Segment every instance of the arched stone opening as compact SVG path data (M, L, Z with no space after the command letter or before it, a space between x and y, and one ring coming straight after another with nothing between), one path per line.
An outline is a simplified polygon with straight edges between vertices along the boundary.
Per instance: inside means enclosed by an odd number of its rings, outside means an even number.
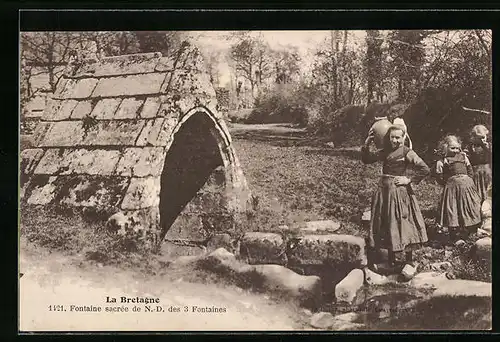
M173 139L167 153L161 178L160 203L159 202L161 234L162 240L182 212L188 211L187 215L191 221L199 224L201 215L212 210L217 210L226 205L225 193L235 177L232 173L231 162L233 158L230 154L223 132L207 111L199 109L187 114L174 130ZM196 239L192 231L173 236L190 237ZM180 229L184 229L181 225L191 225L184 217L184 222L180 222ZM208 189L207 193L200 193L201 188ZM196 229L201 228L198 224L198 227L190 227ZM185 207L190 204L189 210Z

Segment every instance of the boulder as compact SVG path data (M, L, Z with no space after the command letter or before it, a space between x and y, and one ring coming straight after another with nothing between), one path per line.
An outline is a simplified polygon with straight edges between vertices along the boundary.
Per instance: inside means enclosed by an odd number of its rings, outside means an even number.
M363 238L350 235L332 234L327 235L306 235L293 240L289 245L289 249L288 256L290 265L299 266L297 265L347 264L351 264L355 267L368 264L365 251L365 241Z
M280 234L273 233L249 232L244 235L240 243L240 254L241 258L250 264L275 264L284 265L287 263L286 244L284 240Z
M332 327L335 322L335 320L332 314L328 312L320 312L313 315L310 320L310 325L316 328L323 329L327 329L331 327Z
M488 260L491 259L492 247L492 239L489 237L485 237L476 241L475 246L475 252L477 257Z
M280 265L255 265L253 267L256 273L263 282L262 286L266 290L283 294L292 298L297 299L302 303L320 304L322 292L321 278L317 276L308 276L300 275L285 267Z
M359 289L363 286L364 280L364 274L362 270L358 269L354 269L343 279L335 286L335 297L337 302L341 302L352 303L354 300Z
M396 282L393 278L383 275L381 275L377 273L372 271L366 267L362 270L364 270L365 280L366 284L371 285L383 285Z
M335 321L333 325L330 328L330 330L339 331L347 331L358 330L364 327L365 327L365 325L360 323L349 322L341 321Z

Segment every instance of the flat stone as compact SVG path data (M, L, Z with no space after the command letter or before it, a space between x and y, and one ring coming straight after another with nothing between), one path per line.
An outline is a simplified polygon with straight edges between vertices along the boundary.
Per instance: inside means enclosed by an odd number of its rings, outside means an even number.
M157 116L161 103L160 98L158 97L148 97L145 101L144 105L140 114L141 118L152 118Z
M103 99L97 102L96 106L92 110L91 116L97 119L103 119L108 120L113 119L116 111L122 100L123 99L117 98L110 99Z
M357 291L363 286L364 280L364 274L362 270L358 269L354 269L343 279L335 286L335 295L337 302L341 302L352 303L356 296Z
M144 100L140 100L133 98L124 98L114 116L114 119L132 119L136 118L138 113L137 112L144 102Z
M89 98L96 86L99 81L95 78L84 78L68 84L70 85L62 95L63 98L82 99Z
M146 122L136 142L136 146L148 146L146 145L155 146L162 146L158 144L158 138L163 127L165 119L163 118L156 118L158 119L145 120Z
M80 145L83 143L84 130L82 126L82 122L78 121L62 121L52 123L50 127L48 127L48 131L44 134L42 139L39 143L39 147L66 147Z
M326 235L308 235L298 238L298 240L290 245L290 251L288 255L290 263L294 265L314 265L334 263L344 263L356 265L366 265L367 261L365 251L365 241L363 238L350 235L332 234Z
M35 171L36 174L59 174L63 175L68 174L113 175L120 156L120 152L116 150L105 150L99 149L95 150L77 149L67 149L63 150L57 149L48 149Z
M104 146L108 145L115 146L134 146L137 139L144 125L144 120L139 120L137 121L104 121L98 122L94 128L90 129L83 140L82 145Z
M78 101L77 105L76 106L73 110L70 117L72 119L81 119L88 115L92 112L92 105L90 100L85 100L81 101Z
M333 232L337 231L340 227L341 226L340 222L329 220L324 220L320 221L309 221L304 223L302 227L300 227L300 230L305 233L322 232Z
M22 174L26 174L27 175L32 173L38 164L44 153L44 149L26 149L22 151L21 150L20 159L20 170Z
M92 95L94 97L104 97L127 96L133 96L155 94L160 93L160 88L165 78L166 73L152 73L150 74L145 74L133 75L122 77L118 77L104 78L100 79Z
M274 263L282 265L286 264L287 259L285 254L286 244L281 235L273 233L251 232L245 234L241 240L240 250L240 254L249 264L265 264Z
M37 205L45 205L50 203L54 200L56 187L54 183L58 176L53 176L48 179L47 183L41 186L35 186L32 190L30 195L27 201L28 204Z
M137 209L150 207L159 205L160 183L160 177L146 177L144 178L131 178L130 184L124 197L121 206L122 209Z
M106 57L102 59L95 69L94 75L99 77L104 76L108 76L132 74L149 73L154 72L156 66L160 59L161 54L155 53L144 53L142 54L138 54L118 56Z
M476 241L475 246L475 250L476 256L487 260L491 259L492 247L492 239L489 237L485 237Z
M311 317L310 321L310 325L314 327L314 328L323 329L327 329L331 327L332 327L335 322L335 320L332 314L328 312L318 312Z
M141 148L126 148L116 168L116 173L122 176L136 177L155 176L160 176L162 172L165 158L165 150L161 147L145 147Z

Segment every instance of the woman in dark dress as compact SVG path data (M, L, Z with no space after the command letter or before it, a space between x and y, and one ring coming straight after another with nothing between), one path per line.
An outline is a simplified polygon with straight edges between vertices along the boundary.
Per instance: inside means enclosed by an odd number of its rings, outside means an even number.
M394 125L389 128L386 137L386 143L382 150L370 151L370 145L373 139L373 132L371 131L362 149L362 160L365 164L379 161L383 162L382 174L377 188L372 198L369 237L369 244L372 249L387 249L389 253L389 261L393 267L403 266L405 262L412 263L412 249L413 249L428 241L424 220L418 203L410 183L417 184L431 172L425 163L414 151L403 145L406 132L404 126ZM407 178L406 173L410 167L415 171L413 176ZM403 252L405 252L405 260L403 261Z

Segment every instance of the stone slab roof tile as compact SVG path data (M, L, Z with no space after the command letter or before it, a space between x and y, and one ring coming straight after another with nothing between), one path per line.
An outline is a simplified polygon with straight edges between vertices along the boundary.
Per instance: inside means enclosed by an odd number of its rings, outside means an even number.
M133 119L137 117L139 109L140 109L144 102L145 101L141 99L131 98L124 98L114 116L114 119Z
M161 54L157 53L147 53L143 54L139 54L119 56L109 57L103 58L97 66L96 66L94 74L96 77L107 76L125 75L132 74L150 73L155 71L156 66L160 60Z
M174 70L174 59L171 57L161 57L156 65L155 71L165 72L166 71L170 71Z
M92 97L105 97L128 96L133 96L154 94L158 94L167 74L163 73L152 73L150 74L144 74L106 78L101 78L98 83L92 94Z
M72 119L81 119L88 115L92 112L92 104L90 100L86 100L82 101L78 101L77 105L76 106L73 110L70 117Z
M48 110L46 114L47 115L44 115L43 119L47 121L62 121L67 119L70 117L73 110L79 102L75 100L64 100L60 105L57 110Z
M141 112L140 115L143 118L152 118L156 116L160 107L161 102L159 97L148 97L145 102Z
M144 125L144 120L139 120L135 121L99 121L94 128L88 131L81 145L102 146L134 146L137 139Z
M42 139L39 144L40 147L65 146L67 147L81 145L83 141L84 134L84 130L81 121L61 121L52 123L48 130L44 135Z
M138 138L136 142L136 146L148 146L146 145L154 146L158 146L157 142L159 134L163 126L164 118L158 118L156 119L147 120L145 125Z
M163 168L165 153L165 149L162 147L146 147L142 148L126 148L117 166L116 171L120 176L138 177L155 176L160 176Z
M58 174L62 175L75 174L106 175L112 175L120 156L119 150L105 150L67 149L63 150L57 149L48 149L35 170L35 174Z
M67 84L72 86L60 95L64 98L81 99L89 98L92 93L98 82L98 79L94 78L82 78L84 79L72 80L74 81Z
M92 111L91 116L97 119L104 119L108 120L113 119L118 107L123 100L120 98L107 98L99 100L95 106Z
M54 116L55 114L59 109L63 101L58 99L50 98L48 98L43 112L42 119L46 118L44 117L50 118Z
M44 153L44 149L35 148L37 149L27 149L22 151L20 155L20 172L23 174L27 175L32 173L36 167L38 163L42 157Z

